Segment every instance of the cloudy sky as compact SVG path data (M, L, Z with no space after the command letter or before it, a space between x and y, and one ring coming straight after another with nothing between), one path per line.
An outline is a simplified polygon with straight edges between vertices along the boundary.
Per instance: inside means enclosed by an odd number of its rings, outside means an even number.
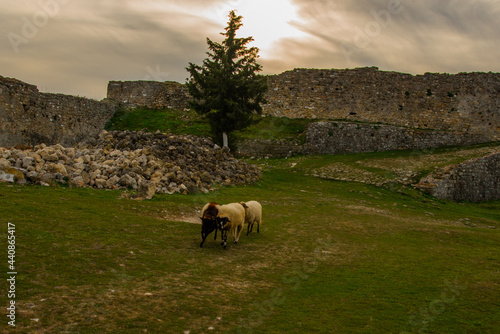
M16 78L36 85L41 91L70 94L99 99L105 98L108 80L147 80L184 82L189 75L185 69L189 62L200 64L206 56L206 38L221 42L223 38L220 34L226 25L228 12L235 8L243 18L244 27L238 31L240 37L254 36L254 46L259 47L264 74L276 74L295 68L346 68L377 66L382 70L421 74L428 72L454 73L476 71L500 72L500 0L183 0L0 0L0 76Z

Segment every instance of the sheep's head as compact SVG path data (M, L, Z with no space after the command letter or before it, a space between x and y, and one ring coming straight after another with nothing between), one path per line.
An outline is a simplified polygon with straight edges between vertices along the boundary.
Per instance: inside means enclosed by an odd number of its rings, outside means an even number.
M217 217L218 226L220 230L226 229L225 228L225 227L230 221L228 217Z

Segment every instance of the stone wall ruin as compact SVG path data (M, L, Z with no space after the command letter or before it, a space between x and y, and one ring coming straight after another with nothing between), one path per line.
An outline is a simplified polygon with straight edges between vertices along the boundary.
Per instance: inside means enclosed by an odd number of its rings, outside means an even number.
M268 77L269 89L267 98L269 103L264 107L264 113L276 116L285 116L291 118L312 118L356 121L387 124L412 128L441 130L465 133L481 134L493 140L500 140L500 73L460 73L455 75L431 73L419 75L380 71L376 67L341 70L297 69Z
M183 110L189 107L188 101L190 97L185 85L175 82L138 81L111 81L108 85L107 97L111 100L119 102L128 108L144 107L154 109L172 108L171 109Z
M263 105L263 114L280 117L337 120L386 124L411 128L440 130L461 133L477 134L487 137L491 141L500 140L500 73L481 73L477 72L453 74L427 73L423 75L414 75L395 72L380 71L376 67L351 69L296 69L276 75L268 76L267 104ZM189 96L186 86L178 83L164 83L144 81L110 82L108 90L108 98L133 106L145 106L153 108L173 107L179 109L187 108Z
M481 134L467 133L459 133L439 130L421 129L415 129L404 127L388 125L342 122L317 122L310 124L307 130L307 135L306 150L307 154L341 154L403 150L420 150L428 148L435 148L449 146L466 146L490 142L489 138Z
M113 104L69 95L45 93L40 93L36 86L17 80L0 76L0 147L8 147L18 145L35 145L43 143L48 145L57 144L68 146L74 145L81 141L98 135L112 116L117 107Z
M485 157L475 158L458 165L451 165L443 168L429 176L421 180L417 187L428 192L434 196L441 199L447 199L455 201L461 201L480 202L500 199L500 152L496 152Z

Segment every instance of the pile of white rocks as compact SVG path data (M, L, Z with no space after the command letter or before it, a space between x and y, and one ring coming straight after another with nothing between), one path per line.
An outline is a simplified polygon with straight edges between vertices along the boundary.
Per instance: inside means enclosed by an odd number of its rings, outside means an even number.
M138 190L141 197L150 198L156 193L160 194L209 192L216 185L226 186L257 182L261 177L260 168L235 159L227 149L222 149L214 145L209 139L193 136L170 135L158 132L152 133L141 131L108 132L102 131L97 139L68 148L60 145L48 146L42 144L31 148L0 148L0 179L21 183L48 185L66 184L72 187L92 187L102 189L123 189Z

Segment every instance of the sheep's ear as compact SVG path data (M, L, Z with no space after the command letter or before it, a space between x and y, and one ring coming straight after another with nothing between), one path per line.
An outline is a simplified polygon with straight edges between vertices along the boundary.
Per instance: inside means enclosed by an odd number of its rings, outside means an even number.
M246 209L248 209L248 205L247 207L246 203L242 202L240 204Z

